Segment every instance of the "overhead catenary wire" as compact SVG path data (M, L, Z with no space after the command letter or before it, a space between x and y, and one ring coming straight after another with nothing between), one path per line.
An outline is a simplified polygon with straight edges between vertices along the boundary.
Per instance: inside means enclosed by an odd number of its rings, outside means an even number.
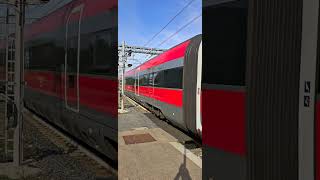
M168 23L157 33L148 41L146 41L148 42L144 44L144 46L148 45L151 41L165 29L174 19L178 16L188 7L196 0L190 0L192 1L188 1L190 2L186 4L174 17L170 19ZM152 57L154 55L147 56L149 55L146 55L144 61L145 61ZM198 17L196 17L196 19L200 17L201 15ZM169 37L168 41L170 39ZM193 21L190 23L191 24ZM188 23L187 26L189 25Z
M186 0L184 1L188 2L183 8L172 17L162 28L143 45L144 47L148 45L153 40L166 28L184 11L196 0L189 0L191 1ZM185 25L182 27L172 35L160 44L161 45L163 44L173 37L190 24L194 21L200 17L201 17L201 13L200 15L193 19ZM144 61L140 61L139 65L140 64L144 63L146 60L153 56L154 55L150 55L149 58L147 54L145 58L141 57L141 60L143 59L145 60ZM133 63L131 64L135 64L137 63ZM150 48L153 49L155 48ZM134 68L133 66L132 68Z
M146 41L148 42L143 45L146 46L157 36L172 22L174 21L176 17L177 17L187 8L196 0L190 0L192 1L188 1L190 2L186 4L175 16L171 18L167 24L157 33L148 41ZM153 56L151 54L148 58L148 54L147 56L146 54L145 58L144 62L145 61L151 57Z
M160 45L162 45L170 39L176 35L185 28L195 21L203 15L201 14L197 16L191 20L183 26L170 36L166 39L163 41L157 46L158 48L162 46Z
M192 0L184 6L175 16L171 18L167 24L158 32L148 41L143 45L145 47L146 46L157 36L167 27L168 27L169 23L170 25L172 21L173 22L175 19L177 17L188 7L196 0Z
M156 47L159 48L166 42L172 38L180 32L185 28L187 27L203 15L201 14L197 16L189 21L185 25L180 28L166 39L157 45ZM146 60L151 57L153 57L151 56L153 55L149 56Z

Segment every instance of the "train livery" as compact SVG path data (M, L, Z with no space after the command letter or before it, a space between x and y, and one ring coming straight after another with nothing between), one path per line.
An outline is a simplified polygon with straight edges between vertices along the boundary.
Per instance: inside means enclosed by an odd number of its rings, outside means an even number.
M117 73L118 63L117 46L118 7L117 0L74 0L37 21L27 26L25 32L25 68L24 77L26 83L24 93L25 101L25 106L56 125L115 162L117 161L117 151L118 147L117 140L118 136L117 107Z
M165 118L177 126L196 135L201 136L201 132L202 128L201 123L201 98L200 94L201 88L201 79L202 45L201 35L198 35L172 48L139 66L125 73L125 91L126 95L136 100L153 111L158 116L161 118ZM199 67L200 71L196 68Z
M203 167L203 179L230 180L267 180L271 179L276 180L284 179L301 180L320 180L320 99L320 31L319 0L280 1L276 0L266 1L244 0L205 0L203 4L203 40L204 44L203 53L204 57L203 61L202 104L202 115L203 129L202 133Z
M202 109L203 131L202 135L203 163L204 168L203 175L204 180L212 177L219 179L241 179L245 177L247 148L246 125L246 100L247 96L246 85L247 28L247 12L245 0L238 1L223 1L219 4L212 0L212 5L208 5L204 7L203 16L203 40L204 44L203 53L205 58L203 59L202 84Z

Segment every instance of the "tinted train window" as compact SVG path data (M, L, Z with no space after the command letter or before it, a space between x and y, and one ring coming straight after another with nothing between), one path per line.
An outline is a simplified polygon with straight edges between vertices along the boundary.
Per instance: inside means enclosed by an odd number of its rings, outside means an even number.
M79 37L80 35L80 40L81 42L81 38L79 26L80 23L78 19L76 22L77 23L70 23L66 24L66 48L67 59L66 62L66 71L69 73L78 73L78 63L83 60L79 57L78 52L79 51L80 51L81 46L79 43ZM78 12L77 15L71 15L74 16L79 17L79 16ZM78 61L79 58L79 62Z
M139 85L142 86L149 86L149 74L143 74L145 75L141 75L139 81Z
M169 69L164 71L165 82L164 83L164 87L171 88L177 88L181 89L182 87L183 70L182 67L181 68L177 68Z
M88 35L83 35L81 41L81 59L82 59L80 67L80 73L91 74L101 75L116 76L117 74L117 70L118 66L117 65L118 61L117 60L117 44L114 33L115 29L95 33Z
M150 73L149 76L149 83L148 81L149 86L153 86L154 77L155 73Z
M93 51L94 47L91 43L92 39L92 35L88 34L84 35L81 35L81 39L80 54L80 65L79 69L80 73L89 74L91 66L92 66L93 58Z
M174 68L161 71L155 74L154 85L156 87L173 88L177 88L182 89L183 67L179 67L178 68Z
M67 71L67 72L72 73L77 73L78 61L78 39L77 37L75 38L68 38L67 61L67 66L68 64ZM81 58L80 61L82 60Z
M132 77L128 77L127 79L126 77L126 80L125 84L128 85L134 85L134 78Z
M157 87L163 87L164 85L164 71L159 71L161 72L156 72L154 75L154 86Z
M31 69L44 70L55 71L59 65L59 64L64 63L64 50L53 45L54 44L48 43L50 44L43 44L31 47L26 50L29 51L25 54L27 55L26 59L28 59L29 68Z
M235 1L237 2L226 3L217 6L204 8L203 23L203 40L204 44L203 53L205 58L203 60L203 83L213 84L234 85L245 85L246 50L247 28L247 6L245 1Z

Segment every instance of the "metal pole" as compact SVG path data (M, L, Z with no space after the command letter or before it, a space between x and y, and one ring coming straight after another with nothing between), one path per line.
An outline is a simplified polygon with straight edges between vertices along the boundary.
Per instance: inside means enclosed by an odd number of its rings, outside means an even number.
M123 64L122 72L122 76L121 91L121 111L124 111L124 96L125 78L124 79L125 69L126 62L125 53L125 41L123 41L122 46L122 64L123 62L122 66Z
M15 103L17 107L17 126L14 133L14 147L13 162L15 166L17 166L21 165L23 158L22 131L23 120L22 109L22 96L21 98L22 92L22 88L23 62L24 46L23 40L24 18L24 12L25 0L19 0L17 5L16 16L16 28L15 49L16 49L15 54L15 84L14 89L15 93Z

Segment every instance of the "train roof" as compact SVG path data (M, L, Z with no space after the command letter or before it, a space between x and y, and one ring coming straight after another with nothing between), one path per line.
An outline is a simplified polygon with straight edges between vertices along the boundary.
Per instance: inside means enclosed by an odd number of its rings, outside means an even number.
M110 0L106 1L96 0L74 0L57 9L46 16L42 17L41 19L30 24L26 26L25 35L25 39L29 39L39 34L52 31L60 27L64 26L64 22L66 13L72 6L76 6L77 4L81 4L85 2L85 10L83 13L83 17L89 17L94 16L100 13L105 11L107 9L111 9L118 6L117 1L118 0ZM96 4L99 3L98 5Z
M127 76L133 75L136 70L138 69L141 71L145 70L150 68L176 59L180 57L184 56L186 50L192 39L197 37L202 35L200 34L199 34L173 47L161 54L147 61L131 70L128 71L124 74Z
M25 28L24 35L25 35L24 39L27 40L31 39L32 37L42 33L49 32L60 27L64 25L63 22L59 21L59 16L60 18L65 15L65 11L72 6L75 2L80 4L80 3L85 1L88 2L89 0L74 0L70 2L59 8L58 8L50 13L48 15L44 16L38 20L26 25ZM118 6L117 0L102 1L98 0L90 0L90 1L89 6L85 6L88 10L83 14L83 17L88 17L93 16L107 9L110 9ZM102 6L98 6L92 1L104 2ZM6 45L0 39L0 48L2 48ZM10 36L14 36L14 32L13 34L10 34Z

